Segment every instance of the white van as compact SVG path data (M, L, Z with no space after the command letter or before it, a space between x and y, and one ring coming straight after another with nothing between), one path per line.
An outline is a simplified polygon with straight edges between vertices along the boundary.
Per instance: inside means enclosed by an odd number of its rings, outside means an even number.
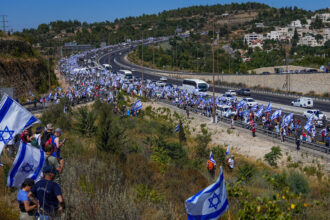
M304 97L300 97L302 98L298 98L297 100L291 102L292 105L297 107L312 108L313 106L313 102L312 98Z
M226 105L217 105L216 108L216 114L221 117L225 117L229 118L233 115L235 115L235 113L232 108L232 106Z

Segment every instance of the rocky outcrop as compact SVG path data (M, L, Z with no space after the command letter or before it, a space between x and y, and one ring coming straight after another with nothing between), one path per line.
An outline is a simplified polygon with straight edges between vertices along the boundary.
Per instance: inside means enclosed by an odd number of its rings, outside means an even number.
M30 90L35 92L36 91L40 93L47 92L49 83L48 82L49 77L48 70L48 66L45 60L34 52L30 45L26 42L21 40L13 39L0 39L0 87L14 87L15 92L15 96L22 96L27 95ZM51 74L52 81L55 79L54 74Z

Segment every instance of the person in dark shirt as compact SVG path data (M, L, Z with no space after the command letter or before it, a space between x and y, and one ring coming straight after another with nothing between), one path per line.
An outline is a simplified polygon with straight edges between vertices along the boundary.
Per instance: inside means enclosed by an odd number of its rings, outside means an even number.
M29 199L33 202L39 201L40 215L40 220L46 220L50 219L54 220L59 219L62 211L65 207L65 204L63 199L62 192L60 187L57 183L53 182L56 172L55 166L45 166L43 169L44 178L35 184L31 190L28 195Z

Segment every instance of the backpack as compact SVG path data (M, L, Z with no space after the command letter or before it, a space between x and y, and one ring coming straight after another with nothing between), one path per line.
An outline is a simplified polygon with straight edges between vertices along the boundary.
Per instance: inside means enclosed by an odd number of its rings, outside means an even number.
M51 141L53 133L51 132L49 132L45 131L42 136L41 139L41 146L44 151L45 149L45 148L47 141L48 143L50 142L51 144Z
M208 167L207 167L209 171L212 171L214 167L214 165L209 159L208 161Z

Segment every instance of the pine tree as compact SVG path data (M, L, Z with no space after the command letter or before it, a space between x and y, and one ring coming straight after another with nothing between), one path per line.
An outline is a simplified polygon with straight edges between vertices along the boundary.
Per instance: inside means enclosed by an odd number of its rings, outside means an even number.
M179 139L180 143L186 142L186 138L182 122L181 121L180 119L179 126L179 130L180 128L179 133Z

